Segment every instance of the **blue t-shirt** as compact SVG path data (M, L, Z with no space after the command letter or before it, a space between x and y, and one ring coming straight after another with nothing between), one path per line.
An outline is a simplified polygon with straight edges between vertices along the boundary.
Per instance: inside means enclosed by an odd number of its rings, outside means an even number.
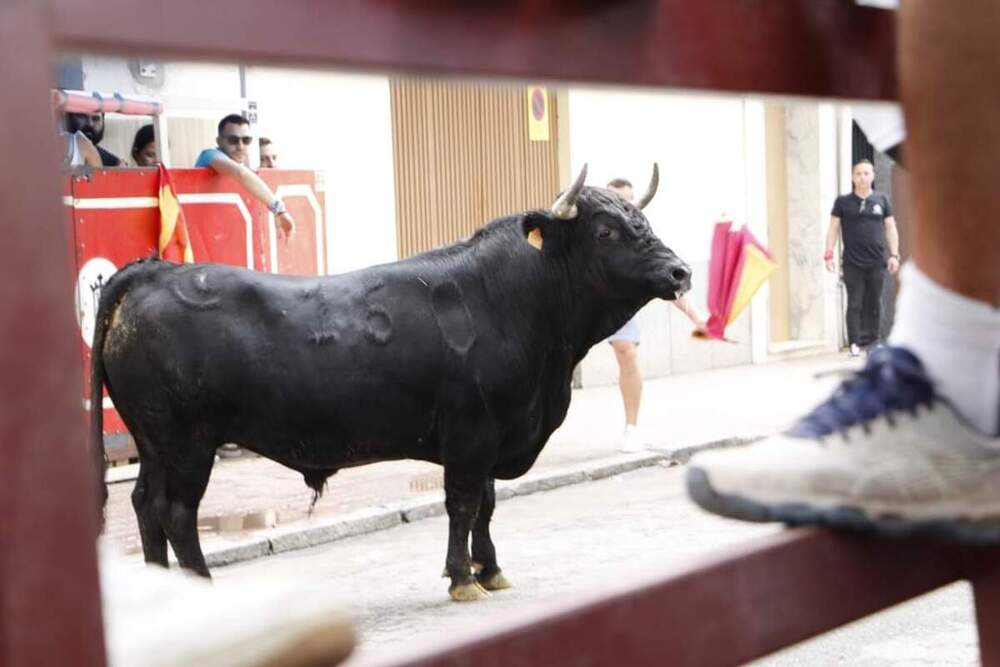
M201 151L197 158L194 167L210 167L210 164L215 157L220 156L227 157L224 152L217 148L211 148Z

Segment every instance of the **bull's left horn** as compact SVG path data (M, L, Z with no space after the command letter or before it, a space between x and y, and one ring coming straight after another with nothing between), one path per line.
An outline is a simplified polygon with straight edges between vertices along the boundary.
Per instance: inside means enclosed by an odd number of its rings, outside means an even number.
M584 185L587 173L587 166L585 163L581 171L573 185L558 198L552 206L551 211L556 218L567 220L575 218L578 212L577 210L576 201Z
M658 164L654 162L651 180L646 193L643 196L637 203L637 208L641 210L645 208L650 203L657 191L659 179Z

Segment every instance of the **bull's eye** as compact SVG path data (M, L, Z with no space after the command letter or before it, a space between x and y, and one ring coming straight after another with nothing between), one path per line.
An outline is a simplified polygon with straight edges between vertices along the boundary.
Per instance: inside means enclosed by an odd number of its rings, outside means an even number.
M602 228L598 234L598 238L602 240L608 240L612 238L612 230L608 228Z

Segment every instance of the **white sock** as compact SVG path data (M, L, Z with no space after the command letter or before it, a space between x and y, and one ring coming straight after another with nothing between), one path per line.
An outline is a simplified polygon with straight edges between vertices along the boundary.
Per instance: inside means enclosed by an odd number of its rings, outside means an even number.
M901 283L893 328L889 338L891 344L909 349L919 357L930 377L935 381L937 392L949 400L972 425L985 434L996 435L1000 426L1000 308L964 296L941 286L925 274L911 261L901 270Z

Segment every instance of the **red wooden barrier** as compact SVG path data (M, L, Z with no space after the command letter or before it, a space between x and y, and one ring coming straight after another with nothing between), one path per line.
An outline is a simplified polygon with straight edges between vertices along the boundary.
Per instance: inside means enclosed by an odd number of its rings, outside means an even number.
M0 265L0 296L15 315L0 319L4 373L0 377L0 439L5 465L0 467L0 507L11 513L0 529L0 663L11 665L103 665L93 547L92 487L78 445L85 437L77 399L78 383L64 379L77 358L70 332L65 251L59 221L47 68L57 50L85 49L111 52L440 73L839 97L890 99L896 96L892 15L843 0L704 1L676 0L597 1L521 0L506 3L432 2L306 2L218 0L207 12L203 0L151 3L144 0L15 0L0 4L0 90L9 91L1 144L13 159L0 166L0 230L6 254ZM964 576L975 586L983 664L1000 664L1000 632L993 624L1000 611L1000 584L995 551L960 551L932 545L869 544L815 531L794 533L671 579L604 599L589 601L461 646L423 653L417 664L501 664L597 664L665 664L671 658L717 665L744 660ZM670 629L648 619L660 614L696 635L663 642ZM671 654L688 642L692 651Z

